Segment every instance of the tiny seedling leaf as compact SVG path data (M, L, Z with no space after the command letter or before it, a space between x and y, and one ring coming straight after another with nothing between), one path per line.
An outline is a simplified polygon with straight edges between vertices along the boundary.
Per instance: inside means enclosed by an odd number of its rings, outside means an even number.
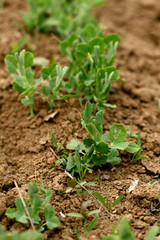
M112 207L116 206L118 204L122 201L123 197L122 195L119 195L115 200L112 205Z
M68 213L67 216L71 217L84 218L84 216L82 214L78 213Z
M106 206L106 203L104 198L100 193L96 192L94 192L94 196L105 206Z
M87 101L85 109L83 113L84 117L85 124L87 125L88 124L91 117L92 109L92 104L88 101Z
M57 148L58 148L58 144L56 139L53 133L52 132L51 138L52 136L52 140L56 147Z
M140 149L140 147L134 142L130 142L127 147L126 150L130 153L135 153L139 151Z

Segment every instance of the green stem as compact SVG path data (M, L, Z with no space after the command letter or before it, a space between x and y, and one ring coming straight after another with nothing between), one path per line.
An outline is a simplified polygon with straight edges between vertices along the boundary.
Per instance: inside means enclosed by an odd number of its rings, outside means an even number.
M30 110L31 116L34 116L35 115L33 110L33 106L31 104L30 106Z

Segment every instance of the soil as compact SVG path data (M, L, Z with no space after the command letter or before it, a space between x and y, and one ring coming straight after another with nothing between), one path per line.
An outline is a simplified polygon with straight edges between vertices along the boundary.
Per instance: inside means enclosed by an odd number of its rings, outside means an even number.
M72 218L65 215L70 212L79 212L82 203L92 197L83 197L74 192L60 196L57 192L58 189L64 191L67 187L66 183L68 179L64 172L64 167L60 165L54 171L53 166L56 160L52 147L55 151L51 137L51 132L55 135L58 141L63 142L64 146L73 138L82 139L87 135L78 121L69 120L68 115L79 120L79 115L75 109L81 110L77 99L71 99L67 102L62 101L57 102L53 112L57 112L54 118L46 121L46 117L50 114L49 109L43 99L37 99L34 108L36 116L31 118L29 109L22 105L17 93L12 88L12 80L4 64L4 57L23 35L23 24L21 16L21 12L27 9L25 1L17 0L4 0L4 6L0 10L0 131L0 223L10 230L16 229L21 231L29 227L9 219L5 215L6 208L13 207L18 194L14 184L14 179L18 183L21 193L25 195L27 190L27 185L30 180L39 183L42 179L46 188L51 187L53 194L51 202L55 207L56 214L61 221L61 226L53 231L45 230L44 235L46 239L60 239L71 240L76 238L73 228L79 229L82 233L83 239L99 239L105 234L111 233L112 227L124 216L130 221L132 229L137 239L142 239L154 224L160 226L160 216L159 212L147 216L146 211L150 211L151 202L154 206L158 203L157 196L160 191L159 175L160 171L160 111L158 107L158 100L160 96L160 4L159 0L118 0L106 1L105 6L95 9L93 13L106 29L106 33L118 33L121 37L121 43L116 55L115 63L125 81L119 81L113 85L114 90L109 98L109 102L118 105L116 109L108 108L104 115L104 128L106 132L112 123L123 123L129 129L132 122L134 134L140 131L143 148L143 154L148 157L136 163L128 165L129 161L128 156L123 154L121 163L113 168L107 166L102 168L95 168L92 174L86 174L86 180L96 183L95 187L86 187L90 190L99 191L104 197L107 190L112 201L119 195L123 195L123 201L111 210L113 216L108 215L102 210L98 221L91 233L84 233L82 220ZM67 61L61 56L56 40L50 35L38 33L38 37L34 32L28 36L30 41L25 47L34 51L36 56L57 59L63 64ZM89 211L100 207L93 199L88 207ZM134 184L136 179L138 184L133 190L129 191L130 186ZM108 175L107 180L98 181L98 177ZM155 185L147 184L157 182ZM61 211L66 217L62 217Z

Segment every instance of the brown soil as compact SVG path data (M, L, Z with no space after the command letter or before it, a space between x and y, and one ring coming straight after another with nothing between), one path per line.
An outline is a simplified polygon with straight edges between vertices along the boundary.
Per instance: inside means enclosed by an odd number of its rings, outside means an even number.
M54 133L58 141L62 141L64 145L74 138L82 139L86 134L78 122L71 121L66 117L80 118L74 108L80 109L77 99L71 99L67 102L57 102L54 111L59 113L50 121L46 122L44 118L48 115L49 108L40 98L35 105L36 116L32 118L28 109L21 104L17 94L12 88L11 84L12 80L4 65L4 57L23 35L23 27L21 16L21 11L26 9L25 1L17 0L6 0L3 8L0 9L0 129L0 222L9 230L17 229L22 230L27 227L8 219L5 215L6 207L13 207L18 194L14 185L14 179L16 179L22 193L26 193L28 181L35 181L39 183L42 179L46 188L52 187L53 195L51 203L55 206L56 214L60 219L62 224L58 229L44 232L45 239L62 239L69 240L77 238L72 228L78 228L86 239L99 239L105 234L110 233L114 223L119 221L122 216L128 218L137 239L144 239L144 235L150 230L151 226L156 225L160 226L159 219L160 213L146 215L145 211L150 210L151 203L157 205L157 196L160 191L160 183L152 186L147 183L159 180L160 166L160 110L158 110L158 100L160 96L160 74L159 70L160 62L160 5L159 0L117 0L107 1L103 7L96 9L93 13L106 28L108 33L115 32L121 36L121 44L117 52L116 65L125 81L114 84L114 94L110 95L109 102L118 105L116 109L107 109L104 116L104 127L106 131L112 123L123 123L129 129L130 123L133 122L133 132L137 133L140 129L144 153L148 158L128 166L129 159L126 155L122 156L122 163L112 169L106 167L94 170L93 174L87 174L86 179L95 183L96 187L88 187L89 190L99 191L104 197L107 190L111 199L115 199L119 194L123 195L123 201L112 210L113 216L108 215L102 211L98 222L94 230L90 233L84 233L82 220L67 217L63 218L60 214L61 211L64 215L70 212L78 212L84 199L75 192L61 196L57 194L57 189L64 191L67 187L66 182L68 177L64 174L64 166L59 166L53 171L53 164L56 160L51 149L53 145L50 133ZM59 58L61 63L66 62L60 55L57 43L50 35L38 34L38 40L34 33L30 35L30 45L25 47L34 49L37 56L42 56L48 58ZM109 181L98 182L97 176L110 175ZM128 191L134 180L140 180L132 192ZM89 207L90 211L100 206L93 200ZM86 197L86 201L92 197Z

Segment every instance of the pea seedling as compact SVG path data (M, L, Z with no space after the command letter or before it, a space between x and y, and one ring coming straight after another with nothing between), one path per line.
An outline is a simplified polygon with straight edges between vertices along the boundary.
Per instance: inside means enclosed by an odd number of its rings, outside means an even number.
M21 54L16 53L13 55L7 55L5 59L5 62L9 72L12 76L14 79L13 83L13 87L16 91L20 93L20 97L22 98L22 102L25 106L29 106L30 107L30 111L32 116L34 115L33 108L34 100L34 96L36 89L40 83L41 82L41 78L39 78L34 84L34 74L32 70L31 71L31 67L33 64L33 54L24 50L23 50L19 53Z
M59 219L55 216L55 211L53 206L48 203L52 195L52 193L50 189L48 190L44 189L42 181L41 183L39 188L38 188L36 183L35 182L31 182L27 185L29 185L28 196L29 201L25 198L23 199L24 201L32 222L32 224L36 224L39 225L40 223L40 227L39 232L44 231L45 227L46 227L51 230L54 228L59 227L60 223ZM26 210L20 198L17 198L15 203L16 207L14 208L8 208L5 215L12 219L16 219L16 221L23 223L27 223L29 222L29 218L26 214ZM44 195L45 198L42 198L40 194ZM44 216L44 218L41 217Z

